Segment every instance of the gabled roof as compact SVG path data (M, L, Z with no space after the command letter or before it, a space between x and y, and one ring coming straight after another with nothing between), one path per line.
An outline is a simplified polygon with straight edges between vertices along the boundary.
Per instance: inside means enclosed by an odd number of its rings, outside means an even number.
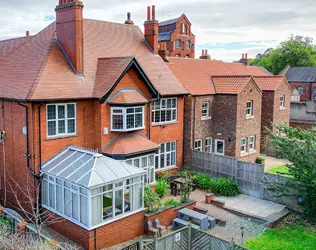
M289 67L285 74L288 81L291 82L316 82L316 67Z
M148 103L148 101L145 96L136 89L120 89L112 96L107 100L107 103L112 104L141 104Z
M279 87L282 82L285 82L287 86L291 89L291 88L286 80L284 76L255 76L252 78L254 78L256 82L263 91L274 91Z
M148 152L153 151L159 148L159 145L149 140L144 136L143 135L135 134L137 135L118 137L115 138L102 149L103 150L101 151L107 155L115 156L113 155L121 155L128 156L136 154L144 153Z
M53 23L36 35L28 38L23 44L15 49L4 57L0 58L0 90L0 98L5 98L19 100L42 100L65 99L77 99L100 98L106 93L100 93L96 77L99 58L124 57L134 56L152 84L162 96L166 96L187 94L185 88L181 85L168 67L159 55L153 55L144 41L144 35L138 26L85 19L83 24L84 36L84 77L80 77L74 74L60 47L56 42L55 35L55 23Z
M159 23L159 26L163 26L172 24L176 23L180 20L182 16L179 17L163 21Z
M213 83L217 94L239 94L248 83L249 81L253 80L251 76L250 75L242 76L237 75L235 76L215 76L211 77ZM258 86L257 86L259 90L260 90Z
M134 167L124 162L112 159L96 152L91 152L91 151L70 146L53 157L44 164L41 170L42 173L51 175L84 187L88 189L112 183L116 181L141 175L146 172L140 168Z

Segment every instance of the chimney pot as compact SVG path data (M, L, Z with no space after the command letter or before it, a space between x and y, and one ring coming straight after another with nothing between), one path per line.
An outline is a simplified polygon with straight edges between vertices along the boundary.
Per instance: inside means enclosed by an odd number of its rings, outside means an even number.
M242 59L244 59L244 53L242 53Z
M208 50L205 50L205 56L208 56Z
M147 21L151 20L151 12L150 14L151 10L151 8L149 5L147 8Z
M30 36L30 32L28 31L26 31L26 35L27 37Z
M249 54L245 53L245 59L247 59L248 55Z
M155 6L156 5L152 5L152 20L156 20Z
M205 56L205 52L206 51L202 50L202 56Z

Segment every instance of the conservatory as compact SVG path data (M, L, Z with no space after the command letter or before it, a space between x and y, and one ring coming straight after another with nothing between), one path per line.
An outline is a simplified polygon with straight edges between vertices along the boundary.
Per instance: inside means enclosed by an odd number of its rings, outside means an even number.
M144 178L146 171L140 168L134 167L122 161L118 161L104 156L101 154L84 149L73 147L69 147L64 150L53 157L44 164L41 171L42 177L42 199L43 207L81 226L86 229L90 230L141 211L144 209Z

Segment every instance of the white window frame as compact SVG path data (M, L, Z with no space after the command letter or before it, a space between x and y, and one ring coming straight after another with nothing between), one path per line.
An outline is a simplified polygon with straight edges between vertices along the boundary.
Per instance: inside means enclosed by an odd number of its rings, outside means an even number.
M246 117L253 117L253 101L247 101L246 106ZM250 107L248 107L248 105L250 102Z
M172 123L177 122L178 112L178 99L175 97L171 98L163 98L157 101L154 101L152 105L152 124L156 125L157 124L161 124ZM165 121L161 121L162 113L162 111L165 112ZM171 120L167 120L167 113L170 112L171 112ZM156 121L156 113L160 113L160 117L159 121ZM168 106L168 102L171 102L171 106L169 109ZM173 107L173 103L175 100L175 107ZM173 113L175 110L175 117L173 117ZM158 103L159 101L159 105Z
M283 109L285 108L285 97L286 96L282 95L280 97L280 108Z
M205 152L210 153L212 153L212 137L209 137L205 138ZM210 141L209 142L209 143L206 142Z
M215 139L215 146L214 153L217 155L225 155L225 140L223 140ZM224 143L223 144L223 153L218 152L218 150L217 145L218 147L217 143L220 142Z
M147 177L145 181L146 183L150 185L155 183L155 154L148 154L150 155L145 155L137 157L129 158L125 160L126 163L131 165L137 167L141 168L147 171ZM142 166L142 162L143 158L146 158L147 165L144 167ZM152 165L149 165L149 158L152 157ZM138 160L139 162L139 166L137 166L133 163ZM152 172L154 173L151 179L151 177L150 177ZM149 180L152 179L152 181Z
M56 103L52 104L47 104L46 107L46 130L47 138L58 137L60 137L72 135L76 135L77 131L77 124L76 119L77 107L76 103ZM48 123L50 122L55 122L56 126L56 134L54 135L49 135L48 127ZM56 115L55 119L48 119L48 107L51 106L55 106L55 115ZM61 121L59 120L64 120L65 122L65 133L58 133L58 121ZM68 133L68 120L74 120L75 125L74 123L75 131L72 133ZM65 118L58 118L58 107L60 106L64 106L65 110ZM68 105L74 105L74 117L72 118L68 118Z
M256 136L250 136L249 139L249 152L251 152L255 151L256 147L255 143L256 145ZM253 139L253 142L250 141Z
M241 138L240 143L240 153L243 154L247 152L247 139L248 138L245 137Z
M208 101L204 101L202 104L202 118L210 117L209 116L209 110L210 102Z
M160 144L160 148L156 154L155 155L155 170L157 171L166 170L168 169L177 167L177 141L170 141L172 142L168 142L162 143ZM174 164L169 164L171 165L167 166L167 159L169 156L171 161L172 159L172 155L173 153L175 157L174 162ZM167 149L167 143L170 143L170 149L168 152ZM163 157L163 162L164 166L162 168L161 163L162 155ZM174 142L174 150L172 149L172 145ZM164 148L163 152L161 152L162 147ZM159 164L156 164L156 160L157 162Z
M145 128L144 110L144 106L136 106L122 107L112 106L111 109L111 131L116 132L132 131L141 130ZM127 113L127 109L131 109L131 108L135 109L140 108L142 109L142 127L132 128L127 129L127 115L136 114L135 112L130 114ZM122 129L114 129L113 126L113 120L114 110L120 110L122 111L123 127ZM134 117L134 124L136 119Z
M203 148L202 144L202 140L200 138L199 140L195 140L194 145L194 149L195 151L199 151L202 152L202 148Z

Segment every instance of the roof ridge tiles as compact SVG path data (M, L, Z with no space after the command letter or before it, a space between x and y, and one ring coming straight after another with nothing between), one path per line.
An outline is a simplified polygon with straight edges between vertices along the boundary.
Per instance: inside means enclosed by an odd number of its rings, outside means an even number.
M91 18L83 18L83 20L96 22L107 23L118 25L124 26L127 27L139 28L139 26L137 25L133 25L122 23L107 21L103 20L99 20Z

